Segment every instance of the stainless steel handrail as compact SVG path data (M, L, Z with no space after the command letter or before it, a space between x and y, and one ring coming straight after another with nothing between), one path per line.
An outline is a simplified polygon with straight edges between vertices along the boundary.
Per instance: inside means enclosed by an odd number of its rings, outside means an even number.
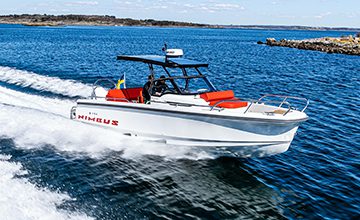
M174 105L177 106L190 107L194 106L199 107L212 107L208 105L202 105L187 103L176 102L160 101L156 101L152 100L149 102L153 103L164 104Z
M302 112L304 112L307 108L310 102L309 99L301 97L291 96L282 95L270 94L266 94L264 95L258 99L258 103L259 102L263 99L267 97L272 97L283 98L283 100L279 106L277 107L281 107L283 104L283 103L287 101L287 99L292 99L306 101L306 105L304 107L301 111Z
M127 99L125 98L116 98L110 97L105 99L108 101L125 101L129 103L131 102ZM111 100L108 100L109 99Z
M95 81L93 85L93 89L92 93L90 97L92 99L96 99L97 97L95 93L96 88L100 87L99 86L98 84L101 82L106 82L104 81L110 82L113 86L113 88L116 88L116 84L113 80L106 78L102 79L99 79Z
M265 94L257 100L245 99L231 99L223 100L216 102L213 106L192 104L176 102L164 102L156 101L152 100L151 102L162 104L167 104L179 106L185 106L192 107L190 106L205 107L210 107L210 111L213 111L215 109L223 110L225 108L221 107L218 107L219 104L226 102L232 102L245 101L249 103L250 103L246 109L243 114L246 114L254 104L262 104L275 103L279 103L279 105L274 107L280 108L284 105L288 105L286 112L282 115L284 116L289 113L292 109L294 109L291 104L286 100L290 99L294 99L299 100L306 101L306 105L304 107L300 112L304 112L307 108L310 102L307 98L298 97L294 96L290 96L271 94ZM262 100L266 98L267 97L272 97L283 98L282 101L274 101L272 100L266 101ZM108 98L112 100L108 100L109 101L125 101L129 103L132 102L125 98ZM108 81L113 83L115 88L116 87L115 83L111 80L107 79L100 79L95 82L94 84L95 86L97 82L104 81ZM91 98L103 98L107 100L107 99L106 97L101 97L94 94L92 94ZM95 89L97 87L94 87L94 91Z
M238 102L242 100L238 99L229 99L227 100L221 100L217 102L211 107L210 111L211 111L220 104L226 102Z
M232 99L228 100L222 100L216 103L213 106L205 105L190 104L177 102L168 102L152 101L150 102L162 104L166 104L178 106L184 106L189 107L193 106L200 107L210 107L210 111L212 111L216 108L221 111L221 110L225 109L222 107L218 107L219 104L225 102L230 102L245 101L249 103L251 103L250 104L244 112L244 114L249 110L252 104L261 104L257 101L259 100L251 100L241 99L233 100L235 99ZM264 104L269 103L279 103L283 105L285 105L284 104L288 106L287 111L282 115L285 115L291 111L292 107L290 103L286 101L285 102L281 101L263 101L265 102L260 102Z
M93 87L99 86L98 85L98 83L103 81L107 81L114 85L114 89L116 86L116 84L113 80L106 78L102 79L99 79L94 82Z
M291 111L292 107L290 103L286 101L265 101L259 102L258 100L256 101L251 101L250 104L244 112L243 114L246 114L250 108L253 104L261 104L276 103L280 103L280 105L276 107L281 108L282 105L286 104L288 106L287 111L283 114L284 116L289 112Z
M109 97L95 96L91 96L91 98L96 98L94 99L101 98L102 98L106 100L107 101L122 101L131 102L131 101L125 98L121 98ZM110 99L112 100L107 100Z

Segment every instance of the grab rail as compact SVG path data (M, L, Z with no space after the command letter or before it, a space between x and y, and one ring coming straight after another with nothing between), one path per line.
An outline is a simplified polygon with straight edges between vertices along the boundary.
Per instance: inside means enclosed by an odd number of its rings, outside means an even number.
M167 104L177 106L190 107L194 106L199 107L212 107L208 105L189 104L189 103L174 102L164 101L158 101L152 100L149 102L154 103L163 104Z
M281 104L277 107L280 108L282 107L279 107L285 104L288 106L287 111L282 115L284 116L290 112L292 108L291 104L289 102L285 101L267 101L259 102L259 100L255 100L257 101L251 101L249 105L246 110L245 110L243 114L246 114L250 108L253 104L266 104L271 103L269 104L274 103L279 103Z
M283 99L279 106L277 107L281 108L283 104L288 100L286 99L292 99L306 101L306 104L305 105L301 111L302 112L304 112L307 108L310 102L309 99L301 97L291 96L280 95L272 94L266 94L264 95L258 99L258 103L259 102L263 99L267 97L272 97L283 98Z
M113 80L106 78L102 79L99 79L95 81L93 85L93 89L92 93L90 97L91 99L95 99L93 98L97 99L97 97L95 93L96 88L100 87L99 86L98 84L101 82L106 82L104 81L110 82L110 85L111 83L114 87L112 88L116 88L116 84Z
M262 104L273 103L279 103L278 108L283 108L281 107L285 104L288 105L287 111L285 112L284 112L283 116L284 116L289 113L292 109L296 109L291 106L291 104L286 100L290 99L294 99L297 100L306 101L306 103L301 112L304 112L307 108L310 102L307 98L298 97L294 96L290 96L271 94L265 94L256 101L252 101L245 111L244 110L244 114L247 113L253 104L257 104L264 103ZM282 98L282 101L262 101L267 97L271 97Z
M127 99L125 98L114 98L110 97L112 98L106 98L106 101L125 101L129 103L131 102Z
M91 99L95 99L100 98L105 99L107 101L122 101L131 102L131 101L125 98L106 97L100 96L90 96ZM111 100L108 100L109 99Z
M97 87L99 82L106 81L107 81L114 85L114 89L116 86L116 84L113 80L106 78L102 79L99 79L94 82L93 87Z
M93 85L93 89L92 93L90 97L92 99L103 98L107 100L108 101L125 101L129 103L131 102L128 99L124 98L116 98L111 97L109 98L100 96L96 96L95 90L99 87L99 83L102 82L108 82L113 85L113 88L116 88L116 84L113 80L106 78L102 79L99 79L95 81ZM109 99L111 100L108 100Z
M262 96L257 100L247 99L235 99L221 100L215 103L213 106L203 105L192 104L176 102L163 102L152 100L151 102L162 104L167 104L179 106L187 106L210 107L210 111L213 111L215 109L219 109L219 111L224 110L224 108L223 107L219 107L218 105L225 102L232 102L245 101L249 103L248 107L246 109L243 114L246 114L254 104L261 104L276 103L280 105L274 107L281 108L283 108L283 105L287 105L286 111L282 114L284 116L288 114L292 109L296 109L288 102L288 99L292 99L304 101L306 102L305 106L302 108L301 112L305 111L309 105L310 101L306 98L298 97L294 96L290 96L271 94L266 94ZM91 98L102 98L106 99L108 101L125 101L129 103L131 102L131 101L125 98L111 98L96 96L95 91L96 87L95 86L94 89L92 96L91 94ZM271 100L267 101L263 100L267 97L271 97L282 98L282 100L281 101L277 101ZM114 86L116 86L114 82L112 80L106 79L99 79L101 80L97 80L94 84L96 86L97 83L101 81L108 81L114 83ZM269 112L263 112L266 113L271 113Z
M211 107L210 111L211 111L215 108L220 104L226 102L238 102L241 100L239 99L230 99L226 100L221 100L217 102Z
M168 102L152 101L150 102L162 104L166 104L178 106L184 106L189 107L193 106L200 107L210 107L210 111L212 111L215 109L221 111L225 109L223 107L219 107L218 105L224 102L229 102L246 101L249 103L250 103L246 110L245 110L243 114L247 113L247 112L253 104L258 104L259 102L258 100L253 100L239 99L235 100L233 99L229 99L227 100L223 100L219 101L212 106L206 105L201 105L184 103L174 102ZM288 106L286 111L284 112L283 116L284 116L290 112L293 108L289 102L285 101L272 101L268 100L270 101L266 101L260 102L266 104L267 103L280 103L279 106L286 105Z

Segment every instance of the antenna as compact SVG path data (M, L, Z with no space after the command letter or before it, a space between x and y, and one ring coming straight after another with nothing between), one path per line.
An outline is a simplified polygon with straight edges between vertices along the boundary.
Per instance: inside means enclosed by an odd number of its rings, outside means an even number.
M164 52L165 56L165 62L169 61L167 59L167 53L166 55L167 48L167 44L168 43L164 42L164 47L163 45L162 51Z
M171 58L179 58L183 56L184 54L183 50L181 49L168 49L167 46L166 42L164 42L164 48L163 46L162 50L165 54L165 62L168 62L168 59Z
M164 45L162 49L162 50L165 54L167 49L167 44L168 43L164 42Z

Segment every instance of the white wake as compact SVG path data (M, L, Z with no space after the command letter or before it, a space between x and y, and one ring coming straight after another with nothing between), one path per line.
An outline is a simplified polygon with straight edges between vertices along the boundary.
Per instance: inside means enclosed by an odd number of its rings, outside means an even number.
M0 211L1 219L12 220L19 220L17 219L26 220L62 220L60 219L69 220L67 219L73 220L94 219L81 213L71 212L59 209L56 207L66 201L73 199L66 194L54 192L44 188L40 188L31 183L25 178L20 176L27 174L20 163L10 162L10 156L0 154Z
M76 104L72 100L57 99L35 95L17 91L0 86L0 138L10 138L18 148L28 149L41 148L50 146L61 152L65 152L80 155L86 154L92 157L100 157L108 155L109 151L122 151L121 157L135 159L144 155L157 155L169 159L187 158L192 159L201 159L209 157L206 153L195 151L188 147L180 147L170 146L163 143L154 142L144 139L124 136L114 130L85 124L68 119L71 107ZM42 220L63 219L77 220L82 219L93 219L85 214L58 209L57 206L71 199L67 194L51 191L45 188L40 188L28 181L23 175L27 172L20 163L10 162L10 156L0 154L0 219L10 220L15 219L38 219ZM0 80L12 84L51 92L71 97L88 95L90 87L84 84L52 77L41 76L34 73L4 67L0 67Z
M15 69L17 68L3 67L0 66L0 81L16 85L23 87L29 87L41 91L45 91L50 92L55 94L59 94L71 97L81 96L82 97L88 97L92 91L92 87L89 85L81 83L71 80L67 80L61 79L57 77L52 77L41 75L31 72Z
M206 153L187 147L172 146L161 142L156 142L137 137L130 137L122 135L112 129L94 126L74 121L69 119L70 111L71 107L75 105L74 101L69 100L49 98L25 93L2 87L0 87L0 136L11 138L15 143L17 147L26 148L32 148L50 146L54 147L60 151L77 152L83 152L87 153L91 156L98 156L109 151L121 151L123 157L133 158L144 155L156 155L168 158L204 159L210 157ZM4 72L14 71L15 75L11 77L14 82L19 82L23 79L36 78L44 78L44 81L51 82L55 78L42 76L36 74L9 68L4 68L10 70ZM79 95L79 91L76 90L77 86L77 82L70 83L66 80L57 79L59 88L66 87L66 95L73 97ZM57 90L61 95L61 89Z
M16 91L2 87L0 87L0 104L5 104L15 106L19 108L23 107L32 109L56 114L61 115L65 117L69 117L69 110L75 103L74 101L43 97Z
M74 121L60 115L42 111L37 109L27 108L8 105L0 104L0 136L11 138L15 143L17 147L26 148L26 149L39 148L46 146L52 146L60 151L86 153L90 156L96 157L101 156L109 151L119 151L123 152L122 156L128 158L134 158L144 155L156 155L171 158L178 158L201 159L206 155L199 153L194 154L189 147L170 146L164 143L151 141L137 137L130 137L120 134L116 131L111 129L88 125L80 122Z

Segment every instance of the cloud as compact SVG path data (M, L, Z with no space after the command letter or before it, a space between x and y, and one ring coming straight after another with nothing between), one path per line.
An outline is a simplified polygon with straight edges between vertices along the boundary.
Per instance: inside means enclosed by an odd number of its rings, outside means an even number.
M355 18L359 17L359 13L353 12L345 14L345 17L350 18Z
M276 17L280 18L291 19L295 19L298 18L294 15L279 15Z
M194 10L200 10L212 13L219 12L235 10L244 10L246 9L242 6L238 4L227 3L211 2L207 2L209 3L191 4L187 3L182 5L183 7ZM179 5L180 7L182 6L180 5Z
M165 5L154 5L156 6L151 6L145 9L166 9L169 7Z
M191 1L184 2L168 1L161 0L147 1L135 0L137 1L119 0L113 0L118 6L118 8L132 10L138 10L143 9L147 10L154 9L163 9L175 11L179 13L203 12L212 13L228 11L244 10L245 8L239 4L229 3L225 3L221 1L215 1L213 0L205 3L205 1L198 3Z
M217 3L212 6L214 9L221 10L226 10L239 9L243 10L244 8L244 7L237 4L232 4L226 3L228 4L222 3Z
M132 1L114 0L114 4L115 4L117 9L124 10L135 10L146 9L146 4L142 3L142 1L140 0Z
M205 6L201 6L199 9L206 11L210 13L214 13L215 11L214 10L210 8Z
M67 6L95 6L99 4L97 1L76 1L74 2L68 2L64 4Z
M332 14L331 12L324 12L326 13L322 13L318 15L314 16L314 18L321 19Z

